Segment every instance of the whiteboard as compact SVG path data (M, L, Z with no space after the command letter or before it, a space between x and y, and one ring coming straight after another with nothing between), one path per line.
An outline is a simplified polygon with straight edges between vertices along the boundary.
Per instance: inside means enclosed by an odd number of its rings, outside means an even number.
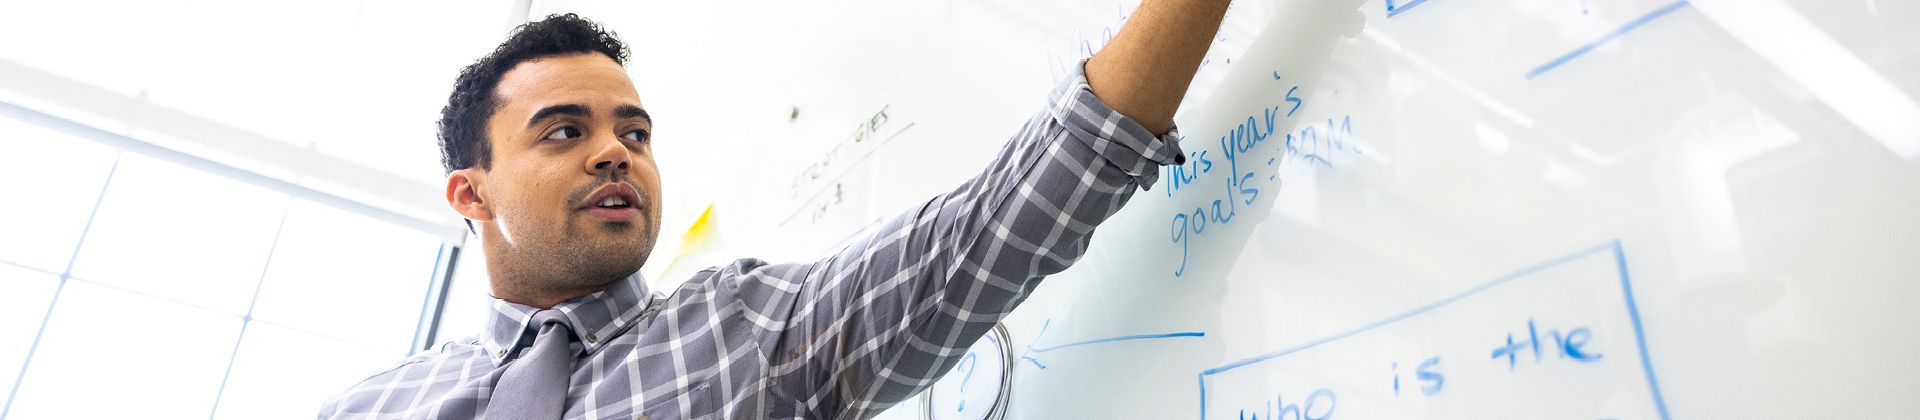
M1309 1L1238 1L1177 119L1189 163L1163 169L1160 181L1100 228L1085 259L1048 279L978 351L1006 348L936 386L953 392L907 403L884 418L974 418L965 406L1010 418L1851 418L1920 416L1920 243L1920 24L1920 1L1431 0ZM748 107L754 116L728 144L752 145L722 166L728 194L680 192L682 201L714 204L727 247L686 258L721 261L739 255L792 261L817 257L857 231L970 177L1042 100L1057 76L1122 23L1133 3L950 1L887 5L861 17L872 23L823 63L792 72L790 91ZM1004 397L978 394L979 383L1004 382Z

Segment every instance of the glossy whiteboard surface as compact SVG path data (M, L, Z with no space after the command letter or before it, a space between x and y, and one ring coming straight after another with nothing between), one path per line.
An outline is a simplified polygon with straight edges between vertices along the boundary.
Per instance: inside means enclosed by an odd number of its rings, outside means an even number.
M1861 418L1920 417L1920 216L1920 1L1282 0L1237 3L1178 119L1189 163L1162 169L1161 180L1098 230L1088 255L1070 270L1049 278L1007 322L1007 418ZM715 198L731 252L777 259L815 257L860 229L969 177L1042 100L1060 70L1097 47L1134 4L1109 2L940 2L888 7L873 15L876 29L825 64L795 71L796 86L732 139L767 138L730 172L744 194ZM942 407L982 396L933 396ZM911 419L926 407L887 413Z

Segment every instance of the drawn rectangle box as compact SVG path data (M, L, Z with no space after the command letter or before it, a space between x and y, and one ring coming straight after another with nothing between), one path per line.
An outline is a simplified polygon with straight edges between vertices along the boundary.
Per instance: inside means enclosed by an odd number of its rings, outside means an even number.
M1615 240L1522 269L1441 300L1348 331L1207 370L1200 374L1201 418L1224 419L1419 418L1668 418L1649 359L1622 246Z

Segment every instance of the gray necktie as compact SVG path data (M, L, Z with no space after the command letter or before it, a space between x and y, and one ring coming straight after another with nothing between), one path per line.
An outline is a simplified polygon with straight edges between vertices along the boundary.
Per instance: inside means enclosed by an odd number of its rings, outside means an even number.
M530 326L536 326L538 332L533 344L517 359L512 361L496 384L484 416L487 420L514 420L557 419L562 416L574 358L570 345L572 331L564 314L557 310L541 310L534 314Z

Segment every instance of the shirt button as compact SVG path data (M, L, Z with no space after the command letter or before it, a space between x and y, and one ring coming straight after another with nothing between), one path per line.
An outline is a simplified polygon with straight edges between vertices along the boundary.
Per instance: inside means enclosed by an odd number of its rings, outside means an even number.
M591 334L588 334L584 336L585 340L590 344L595 344L597 339L595 335Z
M498 352L496 357L499 358L506 358L508 354L508 350L507 349L503 349Z
M635 420L649 420L651 419L647 416L643 415L635 417Z

